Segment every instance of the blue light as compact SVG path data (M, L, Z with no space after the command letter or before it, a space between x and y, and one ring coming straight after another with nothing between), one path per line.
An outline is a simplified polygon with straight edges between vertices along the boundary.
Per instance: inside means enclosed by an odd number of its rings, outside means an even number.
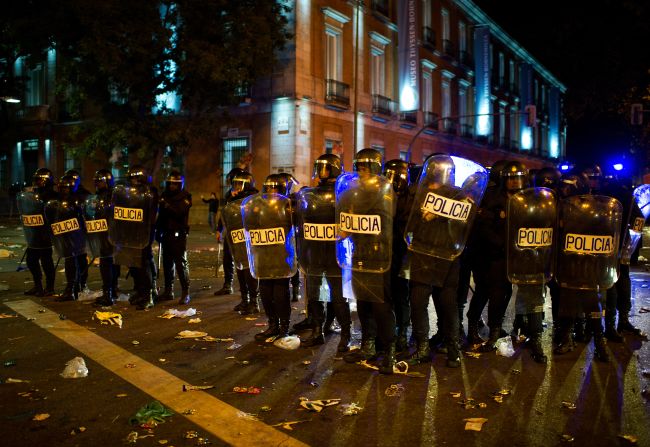
M617 163L613 165L614 170L619 171L623 170L624 166L622 163Z
M568 164L563 164L560 166L560 170L564 171L568 171L570 167Z

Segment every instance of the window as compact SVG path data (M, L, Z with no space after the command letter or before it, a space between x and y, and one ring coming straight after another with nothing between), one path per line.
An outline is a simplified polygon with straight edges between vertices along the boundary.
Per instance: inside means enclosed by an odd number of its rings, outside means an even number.
M326 139L325 142L325 153L328 154L334 154L340 156L344 155L343 154L343 148L342 143L340 140L330 139Z
M77 162L77 159L72 151L66 149L64 152L64 168L66 171L70 169L74 169L79 170Z
M342 81L342 40L340 31L330 26L326 26L326 79L330 79L338 81Z
M499 72L499 84L502 85L505 74L505 57L503 53L499 52L498 56L499 60L499 68L498 66Z
M44 96L45 81L44 70L42 64L38 64L35 68L29 70L27 74L28 78L26 85L26 106L37 106L43 104Z
M509 81L511 86L512 92L510 93L515 93L516 88L518 84L516 79L515 72L515 64L513 60L509 60Z
M385 149L383 146L376 144L371 144L370 146L371 148L377 150L380 154L381 152L382 160L385 156Z
M422 108L423 112L432 112L433 106L432 108L433 92L433 85L432 76L430 72L423 72L423 89Z
M422 25L425 27L431 28L432 11L431 6L431 0L423 0L422 3Z
M441 85L442 95L441 100L442 98L441 117L446 118L451 115L451 93L450 84L447 80L443 80Z
M385 96L385 55L383 48L380 49L373 45L371 48L371 93L377 95Z
M458 108L459 122L463 128L467 123L467 118L463 117L467 114L467 94L466 87L462 86L459 86L458 99ZM461 128L461 132L465 131Z
M242 157L244 157L249 151L249 141L248 137L237 137L235 138L225 138L223 141L223 153L222 168L223 174L222 185L224 185L224 193L227 186L227 175L233 168L238 167L238 163Z
M518 145L518 140L517 136L519 135L519 116L516 108L512 108L509 115L510 119L510 135L511 147L515 148L514 146Z
M450 21L449 12L448 10L443 8L441 11L442 25L442 39L445 40L450 40Z
M498 117L499 121L499 138L500 146L503 147L506 145L506 119L505 108L503 107L499 107L499 113Z
M406 151L400 151L399 154L399 159L404 161L408 161L408 152Z
M459 50L462 54L463 53L467 51L467 28L465 22L460 21L459 24Z

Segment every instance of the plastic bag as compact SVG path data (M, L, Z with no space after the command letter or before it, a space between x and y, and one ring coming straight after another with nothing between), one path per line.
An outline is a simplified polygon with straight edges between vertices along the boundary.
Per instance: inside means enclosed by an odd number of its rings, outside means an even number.
M197 312L195 308L188 308L187 310L181 311L174 309L167 309L163 314L159 316L159 318L170 319L175 317L180 318L185 318L195 316Z
M277 347L288 350L295 350L299 348L300 344L300 337L293 335L295 336L288 336L276 339L273 343Z
M66 363L66 367L60 375L64 378L80 378L87 377L88 371L84 359L81 357L76 357Z
M515 353L511 337L509 336L498 339L495 345L497 349L497 354L506 357L512 357Z

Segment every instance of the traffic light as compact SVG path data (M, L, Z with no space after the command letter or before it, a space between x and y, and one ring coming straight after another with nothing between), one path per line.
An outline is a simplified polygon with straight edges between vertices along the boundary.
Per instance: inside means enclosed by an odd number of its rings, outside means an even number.
M631 124L639 126L643 124L643 108L642 104L635 103L637 104L631 104Z
M532 127L536 127L536 106L534 105L526 105L524 110L527 115L526 122L527 126Z

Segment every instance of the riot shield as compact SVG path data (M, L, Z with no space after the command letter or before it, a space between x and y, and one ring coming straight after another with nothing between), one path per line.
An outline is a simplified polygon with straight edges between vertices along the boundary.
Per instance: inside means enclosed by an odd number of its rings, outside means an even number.
M221 215L225 228L225 238L230 248L235 267L239 270L248 269L249 265L248 257L246 247L246 239L242 216L241 207L243 199L228 203L222 210Z
M57 255L62 258L67 258L77 256L86 252L86 243L84 223L79 210L72 202L60 200L49 200L45 207L45 218L50 228L52 239Z
M453 260L462 253L488 181L488 173L483 167L469 160L459 157L442 154L430 157L425 163L419 179L410 215L405 230L405 238L409 250L423 254L449 260Z
M587 290L604 290L609 288L616 282L618 275L618 262L617 255L622 217L622 206L620 202L610 197L602 196L583 195L566 198L560 203L560 216L558 232L558 240L559 246L556 273L559 285L565 288Z
M148 187L135 187L120 185L113 189L111 204L113 211L113 218L112 223L109 227L109 239L118 252L123 248L142 249L151 243L151 227L155 218L155 212L154 195Z
M28 248L36 249L52 248L52 242L50 236L50 232L46 226L44 212L45 203L41 199L38 194L31 192L21 192L17 197L17 201L18 209L20 213L23 226L23 230Z
M540 187L525 189L510 196L507 207L507 272L509 281L514 284L544 284L550 280L553 275L554 259L554 238L557 233L557 212L556 199L552 190L545 188Z
M626 229L624 229L623 240L620 259L622 264L629 265L631 258L637 247L641 239L646 220L650 214L650 185L645 184L636 188L633 193L633 198L629 212Z
M290 199L283 195L271 193L271 194L260 193L248 197L242 201L242 212L244 227L246 233L246 245L251 273L256 279L274 279L291 277L297 272L297 262L295 254L295 233L292 221L292 211Z
M86 200L84 206L84 217L88 244L90 248L92 256L97 258L113 256L113 246L110 241L108 236L110 223L112 219L113 210L111 206L111 202L107 198L96 195L90 195Z
M392 256L393 220L396 202L392 185L389 180L382 176L367 174L348 173L341 176L337 179L335 188L336 202L335 208L338 225L338 231L336 245L336 257L338 265L343 269L369 273L382 273L390 269Z
M323 275L341 277L341 270L336 261L336 224L335 195L334 188L320 187L304 189L297 194L296 221L296 236L298 247L298 258L299 266L304 275L319 276Z

